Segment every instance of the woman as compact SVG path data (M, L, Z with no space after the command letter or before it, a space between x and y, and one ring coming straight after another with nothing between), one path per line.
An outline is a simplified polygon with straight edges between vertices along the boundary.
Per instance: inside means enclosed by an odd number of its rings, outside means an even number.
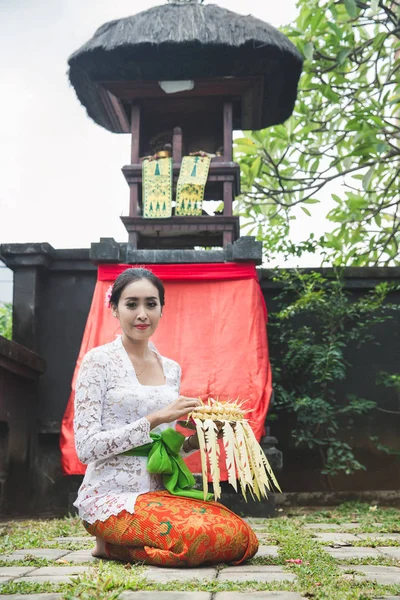
M76 384L74 429L77 454L80 460L88 465L75 505L87 531L96 537L96 545L92 553L95 557L166 566L193 566L226 562L238 564L254 556L258 548L257 538L251 528L239 517L218 503L172 495L165 490L161 476L148 473L146 457L123 454L153 442L154 433L163 432L199 405L200 400L179 395L181 368L175 361L161 356L149 339L158 326L164 304L164 288L162 282L147 269L129 268L119 275L112 288L110 303L113 313L120 323L122 335L112 342L93 349L84 356ZM183 457L199 448L197 435L193 434L184 440L181 451Z

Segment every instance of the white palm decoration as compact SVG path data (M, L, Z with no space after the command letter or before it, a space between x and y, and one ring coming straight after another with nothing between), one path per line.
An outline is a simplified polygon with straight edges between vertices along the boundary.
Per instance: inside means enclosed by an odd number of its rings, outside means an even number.
M263 497L267 497L267 492L274 486L281 491L267 458L259 444L248 421L245 416L248 411L244 410L241 404L235 401L223 402L210 398L188 416L195 425L199 441L201 460L204 500L207 496L208 471L212 479L215 501L221 497L219 458L220 448L218 442L218 433L222 430L222 437L229 482L237 492L237 481L238 479L244 499L248 489L252 497L259 500Z

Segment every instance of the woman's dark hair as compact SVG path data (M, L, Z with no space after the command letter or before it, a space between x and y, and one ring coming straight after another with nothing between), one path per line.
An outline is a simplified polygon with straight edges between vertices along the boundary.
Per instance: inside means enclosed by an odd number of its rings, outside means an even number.
M128 268L118 276L113 285L110 300L110 305L118 305L122 292L126 286L132 283L143 279L147 279L155 286L158 291L161 306L164 306L165 302L165 293L164 286L161 280L149 270L144 268Z

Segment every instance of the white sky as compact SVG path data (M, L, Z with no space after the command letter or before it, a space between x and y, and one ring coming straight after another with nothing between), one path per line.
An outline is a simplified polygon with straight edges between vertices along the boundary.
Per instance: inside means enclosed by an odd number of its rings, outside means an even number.
M113 134L101 128L88 118L68 82L66 74L68 56L92 36L97 27L110 20L127 16L161 3L156 0L12 0L0 0L0 242L48 242L56 248L87 247L101 237L112 237L121 242L127 241L127 233L119 217L128 213L129 190L120 169L129 162L130 142L128 135ZM295 0L213 0L221 6L239 13L252 14L278 27L293 20L296 15ZM304 238L311 224L304 214L298 224L298 236Z

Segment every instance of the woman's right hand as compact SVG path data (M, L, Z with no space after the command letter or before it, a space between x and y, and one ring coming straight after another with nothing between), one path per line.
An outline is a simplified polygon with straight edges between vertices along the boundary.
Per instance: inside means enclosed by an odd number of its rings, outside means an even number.
M201 405L201 402L199 398L194 398L182 396L179 396L176 400L164 408L147 416L150 423L150 429L152 429L163 423L170 423L177 420L191 412L197 407Z

